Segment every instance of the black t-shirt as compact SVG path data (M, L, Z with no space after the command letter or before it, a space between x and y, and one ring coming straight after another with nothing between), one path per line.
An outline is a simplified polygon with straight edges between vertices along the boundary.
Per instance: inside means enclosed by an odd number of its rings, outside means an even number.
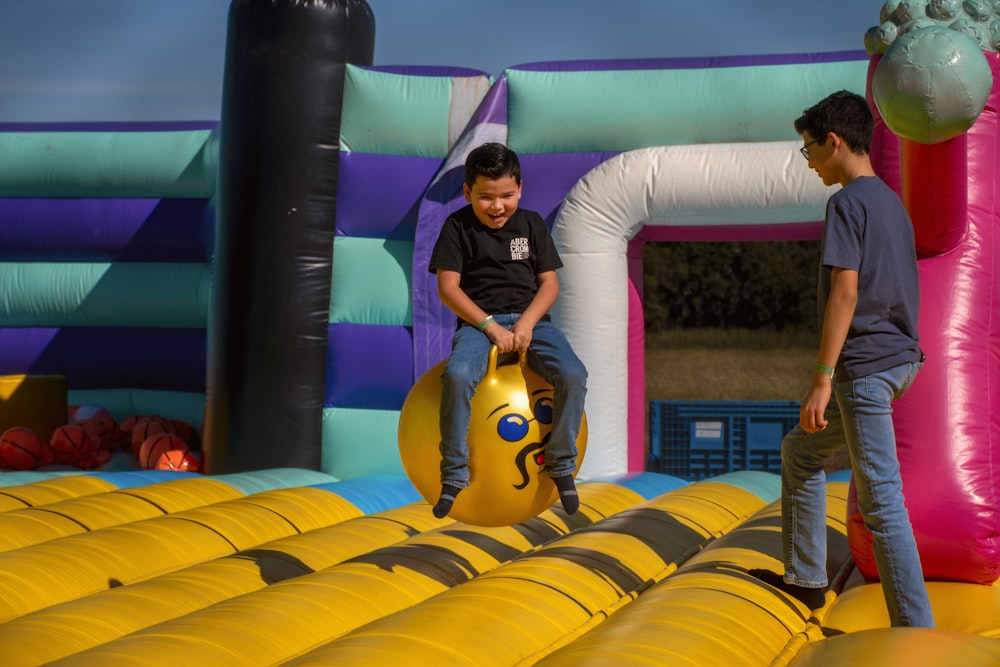
M435 273L440 269L461 273L460 288L481 308L489 314L522 313L532 301L538 289L537 274L561 268L562 264L545 221L535 212L518 208L501 229L491 229L478 220L470 205L458 210L446 220L431 255L428 271Z

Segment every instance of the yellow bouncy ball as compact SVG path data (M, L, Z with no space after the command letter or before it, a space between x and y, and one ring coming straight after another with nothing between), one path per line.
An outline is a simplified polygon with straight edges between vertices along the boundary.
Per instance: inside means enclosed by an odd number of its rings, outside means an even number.
M469 434L470 486L459 494L448 516L460 521L478 526L504 526L519 523L534 517L558 500L558 492L551 478L543 471L544 447L551 433L553 388L529 367L524 352L517 363L498 365L498 349L492 345L485 376L478 386L472 401ZM422 375L409 392L401 411L398 433L400 453L405 471L419 493L433 506L441 490L439 412L441 396L441 377L447 361L442 361ZM587 424L584 416L577 442L577 470L582 463L587 442Z

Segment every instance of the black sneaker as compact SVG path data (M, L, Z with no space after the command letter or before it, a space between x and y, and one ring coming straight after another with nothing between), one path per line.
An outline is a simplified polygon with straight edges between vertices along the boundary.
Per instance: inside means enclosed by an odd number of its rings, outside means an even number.
M820 609L825 603L824 588L812 588L786 583L781 575L767 569L750 569L748 574L794 597L811 609Z

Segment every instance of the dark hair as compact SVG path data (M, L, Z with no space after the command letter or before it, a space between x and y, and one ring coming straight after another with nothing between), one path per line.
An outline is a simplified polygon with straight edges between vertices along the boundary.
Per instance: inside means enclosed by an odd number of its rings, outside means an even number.
M465 182L471 189L477 177L482 176L491 180L496 180L508 176L514 178L516 184L521 185L521 173L519 159L516 153L500 143L485 143L471 151L466 159L465 166Z
M842 138L850 150L855 154L862 155L869 153L872 140L874 121L868 104L864 97L846 90L842 90L828 96L804 112L794 123L795 130L800 134L806 131L821 145L825 142L828 133L832 132Z

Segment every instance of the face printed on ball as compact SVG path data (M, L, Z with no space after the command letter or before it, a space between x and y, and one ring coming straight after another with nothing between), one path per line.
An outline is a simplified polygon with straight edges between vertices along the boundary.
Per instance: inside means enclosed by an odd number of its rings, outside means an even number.
M529 411L504 403L494 408L486 418L491 424L495 421L495 432L499 439L493 446L504 448L511 457L511 461L516 469L518 477L513 483L513 487L519 490L525 488L535 476L540 473L544 464L544 449L551 435L551 427L553 419L553 408L552 389L536 389L529 398ZM504 461L499 456L497 461Z
M558 501L557 489L544 470L545 449L550 440L554 415L554 390L522 357L519 363L496 363L494 348L484 377L477 386L472 400L468 433L470 485L460 493L449 515L454 520L480 526L509 526L534 518ZM434 504L441 489L440 415L441 405L441 378L447 362L443 361L422 375L408 395L401 412L399 432L401 459L407 474L425 500ZM587 437L585 415L577 441L579 467L585 453Z

